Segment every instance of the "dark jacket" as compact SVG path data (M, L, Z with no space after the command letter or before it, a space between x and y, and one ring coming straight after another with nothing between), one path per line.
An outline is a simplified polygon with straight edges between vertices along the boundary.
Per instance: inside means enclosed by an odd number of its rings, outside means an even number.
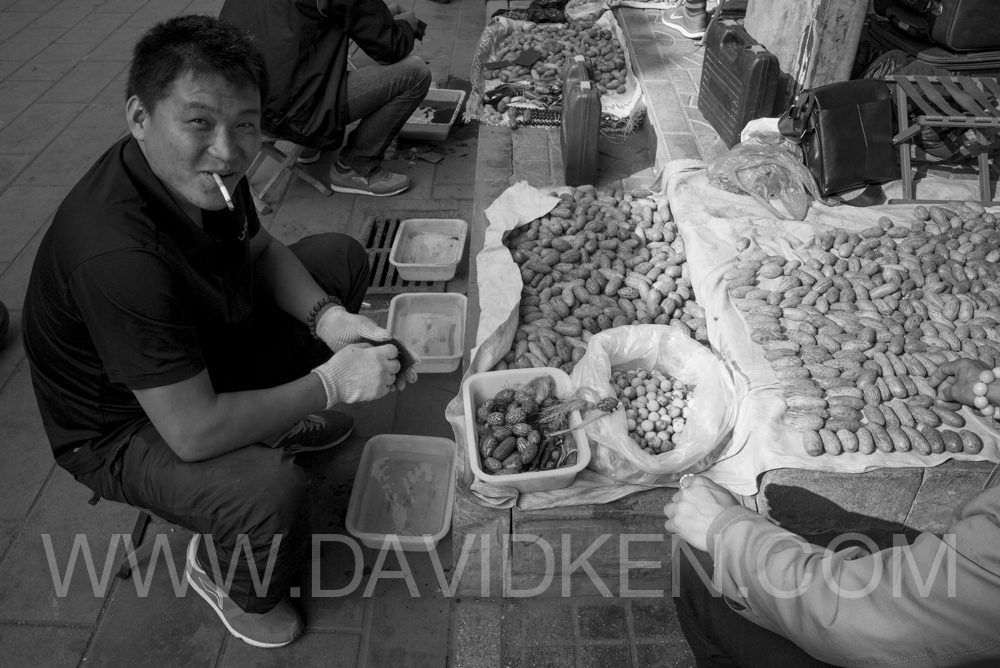
M413 29L404 22L396 22L383 0L226 0L219 18L232 22L252 35L265 60L269 80L262 118L262 128L265 134L313 148L332 150L340 147L347 122L346 96L344 92L348 61L348 43L353 40L369 57L381 63L396 63L412 52L415 37Z

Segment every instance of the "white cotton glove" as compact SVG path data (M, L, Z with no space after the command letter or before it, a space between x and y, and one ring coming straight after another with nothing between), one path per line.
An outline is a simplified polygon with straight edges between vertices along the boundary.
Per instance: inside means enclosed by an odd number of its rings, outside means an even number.
M389 4L387 6L391 15L395 17L400 14L404 11L400 5L396 4Z
M312 370L322 380L327 398L326 410L340 403L356 403L375 400L387 394L394 386L400 368L395 347L390 345L374 346L363 344L353 344L345 347L323 364Z
M353 314L339 306L333 306L323 312L316 323L316 334L318 338L325 342L332 351L336 353L346 346L354 343L369 342L375 344L392 340L392 334L364 316Z

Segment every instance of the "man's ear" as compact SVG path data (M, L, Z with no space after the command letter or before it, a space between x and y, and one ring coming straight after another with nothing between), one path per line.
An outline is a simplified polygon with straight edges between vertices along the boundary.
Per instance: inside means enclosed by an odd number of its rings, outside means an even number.
M131 133L137 140L142 141L144 137L147 122L149 116L146 108L139 98L133 94L126 102L126 120Z

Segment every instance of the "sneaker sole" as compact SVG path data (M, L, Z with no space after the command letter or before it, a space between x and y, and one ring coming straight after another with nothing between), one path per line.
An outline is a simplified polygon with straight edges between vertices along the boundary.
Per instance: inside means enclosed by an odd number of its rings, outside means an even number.
M406 191L410 186L408 184L395 191L379 193L368 190L339 186L331 184L330 186L333 191L344 194L354 194L381 197L396 195Z
M203 590L191 575L191 570L197 568L195 559L195 555L199 541L192 540L188 546L187 555L187 559L189 568L185 568L185 578L195 592L208 603L215 612L230 633L241 640L250 645L261 648L279 648L291 643L293 640L277 643L266 643L252 639L238 632L231 626L223 613L217 606L213 599Z
M667 27L679 32L684 36L691 39L700 39L704 37L706 31L692 32L686 29L683 24L670 22L666 17L661 17L661 23Z
M305 159L301 158L297 158L297 163L301 165L311 165L317 163L320 159L320 154L318 154L314 157Z
M342 443L352 435L354 427L353 424L350 429L344 434L342 436L326 445L309 448L295 446L289 447L282 447L282 449L289 453L294 454L308 452L317 452L327 450L336 446Z

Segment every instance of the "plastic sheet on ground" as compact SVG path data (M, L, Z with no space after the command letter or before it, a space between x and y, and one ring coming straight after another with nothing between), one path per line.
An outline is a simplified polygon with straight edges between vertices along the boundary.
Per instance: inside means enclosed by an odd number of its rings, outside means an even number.
M476 257L477 279L481 312L475 347L472 352L470 367L465 376L490 370L510 349L518 323L518 308L522 286L520 271L503 242L504 233L548 213L559 201L558 197L542 191L520 182L506 190L485 211L488 223L483 248ZM651 487L615 481L587 469L581 472L570 487L558 490L520 494L512 488L482 482L475 478L469 465L463 399L461 394L450 402L446 410L446 418L452 427L458 448L456 472L457 484L464 490L468 490L481 505L499 508L517 507L526 510L574 505L606 503Z
M502 17L496 17L488 23L482 34L473 62L471 73L471 89L466 106L465 121L477 120L493 126L508 125L509 121L506 115L501 114L493 107L485 103L485 93L502 83L497 80L484 79L484 65L495 60L503 40L517 28L529 28L535 26L545 30L559 30L564 24L537 24L526 21L518 21ZM622 47L626 65L626 92L601 95L602 117L602 130L606 132L629 133L639 126L645 113L645 106L623 31L612 11L605 11L595 23L596 27L611 30ZM525 103L521 106L540 108L538 104Z
M999 461L998 437L987 421L966 408L967 427L981 436L985 445L980 455L950 454L922 456L913 452L808 456L803 450L802 435L782 426L785 404L776 378L760 347L751 341L749 329L727 292L722 273L734 262L737 237L746 236L766 252L804 260L817 250L813 238L817 231L838 228L856 231L875 225L879 216L887 216L900 226L913 221L913 203L867 207L827 206L813 201L804 222L778 220L750 197L733 194L709 185L704 165L690 160L666 164L663 176L670 207L684 241L690 273L698 303L706 309L710 343L726 363L749 379L748 394L740 408L731 443L706 475L737 494L756 494L759 475L776 468L794 468L821 471L862 472L880 468L935 466L949 459ZM925 199L978 200L978 183L927 177L917 184L917 196ZM888 198L900 197L899 181L884 186Z

